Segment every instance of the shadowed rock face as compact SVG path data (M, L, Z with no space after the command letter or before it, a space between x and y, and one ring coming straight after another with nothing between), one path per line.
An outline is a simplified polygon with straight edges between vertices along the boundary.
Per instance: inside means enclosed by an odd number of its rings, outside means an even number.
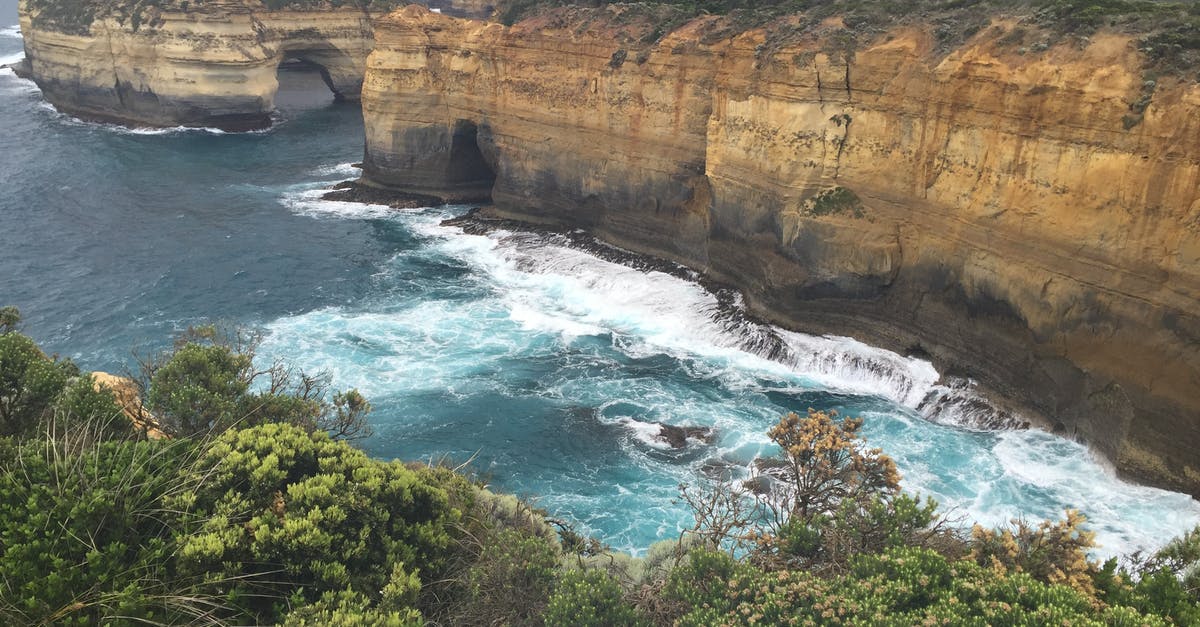
M742 287L756 312L800 331L847 334L881 346L928 355L946 374L977 379L992 394L1013 401L1026 417L1086 440L1131 477L1200 494L1200 162L1200 86L1160 78L1141 122L1130 126L1126 118L1146 88L1135 46L1121 36L1099 34L1084 48L1066 45L1023 56L999 43L1010 26L997 23L947 55L936 55L927 32L900 29L847 56L819 39L768 47L761 32L710 38L715 18L698 19L652 46L620 48L620 15L594 11L586 22L573 23L570 13L549 14L511 27L446 17L410 6L379 21L362 93L367 139L363 182L453 199L480 190L490 172L495 215L589 230L623 247L680 262ZM466 145L473 127L477 153Z
M235 131L269 127L280 62L294 57L318 69L338 99L358 99L366 57L372 45L372 14L356 7L268 11L259 0L165 0L148 9L131 2L92 3L104 9L83 17L69 10L83 0L21 0L19 5L26 60L21 72L38 83L48 101L59 109L82 118L146 126L206 126Z

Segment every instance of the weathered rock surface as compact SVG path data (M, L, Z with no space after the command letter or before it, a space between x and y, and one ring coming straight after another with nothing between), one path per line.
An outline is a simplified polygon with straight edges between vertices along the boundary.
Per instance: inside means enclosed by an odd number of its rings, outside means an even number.
M550 14L512 26L450 18L410 6L378 21L362 94L367 136L363 183L452 199L490 194L500 216L587 229L621 246L677 261L744 288L755 312L801 331L845 334L900 351L923 351L946 373L977 379L986 390L1017 403L1021 412L1083 438L1133 478L1200 493L1200 87L1168 78L1146 85L1135 48L1122 36L1098 34L1086 46L1064 45L1026 56L1003 46L1006 24L993 25L947 55L936 54L927 32L899 29L848 55L819 37L770 46L760 31L714 36L715 17L697 20L652 45L621 49L620 16L579 23ZM1130 104L1153 93L1140 121L1131 117Z
M335 9L331 3L296 2L291 5L308 8L270 10L259 0L162 0L152 3L68 0L20 0L19 7L26 59L20 72L37 83L49 102L65 112L87 119L151 126L199 126L241 131L269 126L280 62L296 58L320 70L328 86L339 99L357 99L362 83L365 59L373 44L372 20L380 14L363 7L387 3L346 3ZM476 0L435 0L450 12L477 16L491 9Z
M711 443L715 441L716 433L712 428L699 426L679 426L664 424L659 424L660 429L656 438L675 449L687 448L689 439L705 443Z
M137 431L143 433L150 439L162 439L167 437L165 433L159 429L160 422L143 406L136 383L128 378L97 371L91 373L94 388L98 391L102 389L110 390L127 418L131 421Z

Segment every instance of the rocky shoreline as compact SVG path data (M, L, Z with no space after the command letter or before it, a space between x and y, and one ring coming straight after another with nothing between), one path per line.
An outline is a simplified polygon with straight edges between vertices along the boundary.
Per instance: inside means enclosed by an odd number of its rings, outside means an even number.
M586 230L529 221L507 216L492 205L475 205L461 215L441 221L442 226L455 227L470 235L487 235L502 231L538 236L607 261L645 272L659 272L699 285L717 300L714 319L721 327L744 337L742 348L748 352L779 363L787 363L793 350L775 331L775 327L804 332L797 326L789 326L760 315L748 307L744 286L717 280L708 275L668 259L619 247ZM1018 405L973 381L946 374L937 392L932 392L914 409L928 420L952 423L960 427L985 431L1017 430L1034 428L1069 436L1051 423L1039 420L1039 416L1023 414ZM348 180L337 184L321 199L386 206L395 209L410 209L452 204L435 197L418 195ZM661 437L675 448L680 439L676 428L664 425ZM902 356L932 360L930 355L917 351L910 351ZM701 439L699 432L689 432L683 436ZM939 372L945 364L934 363ZM944 416L955 416L947 421Z
M749 315L807 334L849 336L896 353L926 355L948 379L974 380L987 398L1002 399L1011 413L1088 444L1130 479L1200 495L1200 238L1193 225L1200 206L1199 86L1163 77L1136 126L1128 126L1128 103L1143 95L1142 61L1126 36L1105 33L1080 46L1065 45L1024 56L1006 48L1011 24L996 23L948 53L933 50L930 34L916 27L901 27L846 55L834 48L839 25L775 46L761 28L718 39L720 17L699 18L647 46L618 13L578 9L546 13L511 27L448 17L410 6L379 21L362 93L367 135L363 176L367 183L451 200L465 191L491 195L488 216L588 233L619 248L681 264L714 281L741 287Z

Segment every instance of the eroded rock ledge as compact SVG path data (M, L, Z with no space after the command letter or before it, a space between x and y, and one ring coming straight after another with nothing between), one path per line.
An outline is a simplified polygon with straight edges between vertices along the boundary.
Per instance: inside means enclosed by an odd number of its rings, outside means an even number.
M361 88L365 59L373 44L372 20L391 8L405 3L395 0L328 2L297 0L291 2L251 0L156 0L150 3L121 0L20 0L19 10L26 60L18 72L38 83L46 99L60 110L86 119L142 126L196 126L238 131L269 127L277 87L277 68L285 59L297 59L319 70L337 99L357 100ZM465 15L491 11L489 6L475 0L430 0L450 11Z
M1099 34L1085 46L1063 45L1028 56L1000 45L1008 25L995 23L946 56L934 53L928 32L901 28L851 53L818 36L771 46L760 31L713 37L715 18L701 18L653 44L624 48L619 7L579 22L551 13L511 26L448 17L410 6L378 22L362 94L367 131L364 183L453 200L489 194L499 215L585 229L621 246L679 262L743 288L755 312L800 331L846 334L902 352L920 350L948 374L973 377L1026 412L1087 441L1132 477L1200 495L1200 115L1200 87L1164 78L1148 89L1135 48L1123 36ZM1152 100L1131 124L1129 113L1150 88Z

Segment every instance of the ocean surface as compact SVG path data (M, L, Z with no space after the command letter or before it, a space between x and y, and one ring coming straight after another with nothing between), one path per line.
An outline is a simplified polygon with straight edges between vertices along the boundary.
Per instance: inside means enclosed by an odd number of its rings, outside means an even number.
M262 358L282 357L310 371L327 370L338 388L357 387L373 401L375 434L362 445L381 458L470 460L499 489L518 493L617 548L638 552L691 526L690 512L676 501L679 483L696 483L707 471L748 466L754 458L775 453L765 433L782 413L814 407L864 417L867 439L897 460L908 489L936 499L966 523L1059 517L1066 506L1084 510L1106 556L1149 549L1200 522L1200 506L1184 495L1126 484L1078 444L1038 431L981 431L952 407L928 420L918 409L926 395L940 389L932 366L842 338L814 338L731 319L719 299L692 281L603 261L558 236L516 232L469 235L440 223L467 210L462 206L400 211L320 200L321 190L358 173L351 164L362 157L362 119L355 105L334 104L315 76L284 73L277 124L266 133L228 134L203 130L133 130L81 122L52 110L32 84L1 70L0 86L0 303L21 307L25 330L46 347L88 368L120 372L191 324L224 320L265 331ZM716 440L675 450L656 439L659 424L715 427ZM14 0L0 0L0 64L22 58ZM763 336L784 347L783 356L760 356Z

